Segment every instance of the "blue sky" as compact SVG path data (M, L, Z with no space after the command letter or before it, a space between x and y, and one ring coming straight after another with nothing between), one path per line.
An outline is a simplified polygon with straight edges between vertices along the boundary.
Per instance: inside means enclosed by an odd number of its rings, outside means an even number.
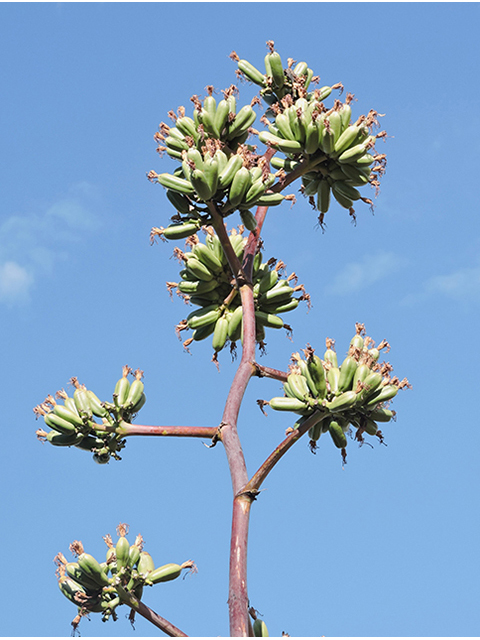
M98 558L106 552L102 537L127 521L134 536L141 531L157 564L195 560L199 574L148 590L144 601L190 636L228 635L228 556L231 501L230 481L223 448L208 449L198 440L131 438L121 461L98 467L85 452L40 445L32 408L75 376L104 399L109 397L125 363L144 370L148 401L138 419L145 424L217 425L236 365L222 352L218 374L207 342L195 345L190 356L176 339L172 328L185 314L180 301L170 301L164 283L178 276L171 243L149 246L150 227L166 225L172 212L162 188L145 180L148 170L171 171L176 164L156 154L153 134L170 109L185 105L209 83L219 90L235 81L231 50L262 68L266 40L271 39L284 59L306 60L326 85L340 81L357 97L352 109L357 116L373 108L385 115L387 170L373 216L367 207L358 207L356 227L338 204L331 205L324 234L305 200L270 211L264 228L265 254L283 259L312 296L313 309L292 312L293 344L280 331L267 334L268 352L259 362L282 370L293 352L310 343L321 352L326 336L336 338L338 353L344 353L358 321L377 342L386 337L392 346L389 357L399 378L407 376L414 388L396 397L397 422L384 428L386 446L348 446L348 462L343 470L338 450L325 438L315 457L301 440L272 472L252 510L249 555L249 591L252 605L262 613L272 635L325 636L475 636L479 630L479 510L478 343L480 300L480 224L478 214L478 3L238 3L226 4L4 3L0 7L2 157L0 228L0 290L2 421L1 488L3 564L1 633L5 636L68 636L75 609L57 590L52 558L77 538ZM254 401L281 393L276 381L253 379L240 414L240 433L249 471L253 474L293 422L288 415L262 416ZM81 623L82 636L157 636L149 623L139 619L134 632L125 618L103 624L96 614ZM249 102L255 88L241 85L241 100Z

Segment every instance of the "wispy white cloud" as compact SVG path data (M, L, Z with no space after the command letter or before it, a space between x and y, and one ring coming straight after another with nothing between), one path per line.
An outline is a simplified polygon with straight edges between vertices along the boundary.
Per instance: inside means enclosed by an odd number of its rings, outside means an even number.
M435 293L440 293L456 299L476 299L480 300L480 266L461 269L447 275L432 277L426 284L427 291Z
M417 303L438 295L445 296L453 300L460 302L480 302L480 265L471 267L467 267L454 271L450 274L434 276L425 281L420 291L411 294L405 297L402 302L406 305L416 304Z
M12 306L28 302L29 295L39 277L51 274L57 263L68 255L67 247L79 241L86 232L95 228L99 223L90 210L90 203L96 196L95 189L87 183L80 183L73 186L67 195L60 198L42 211L23 214L15 214L5 218L0 224L0 302Z
M23 267L12 261L8 261L0 266L0 301L10 306L24 303L28 300L30 289L33 283L33 276Z
M68 229L90 229L94 224L94 220L92 216L78 200L71 198L66 198L54 203L46 212L46 220L47 224L56 219L64 222Z
M365 255L360 261L348 263L341 270L333 279L331 283L326 289L326 294L337 295L348 295L359 291L366 288L399 270L405 265L406 261L402 258L391 252L380 252L378 253Z

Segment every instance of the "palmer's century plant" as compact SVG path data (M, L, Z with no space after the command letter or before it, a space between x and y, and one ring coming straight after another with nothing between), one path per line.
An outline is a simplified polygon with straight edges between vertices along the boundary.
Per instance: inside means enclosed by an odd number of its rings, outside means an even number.
M283 192L295 181L300 181L300 193L308 199L321 227L334 200L355 219L354 202L374 203L359 191L368 185L377 194L387 159L374 148L378 140L387 137L384 131L378 133L378 114L374 109L353 119L351 94L329 101L334 90L344 91L341 83L321 87L309 64L288 59L286 68L269 40L264 73L234 52L230 56L237 64L237 76L261 87L251 104L238 105L238 89L232 84L217 103L210 85L206 97L193 96L191 116L183 106L168 113L174 125L161 124L155 136L161 156L165 153L177 164L170 173L149 172L148 179L163 186L175 212L167 226L152 228L150 240L185 240L185 247L173 249L181 265L178 278L167 282L168 293L175 293L194 309L176 325L177 333L192 331L182 344L186 350L196 341L211 339L214 363L226 345L234 355L240 341L241 357L218 426L147 426L133 423L146 400L142 372L125 366L109 400L101 400L74 377L70 380L74 390L71 398L63 388L33 409L50 430L37 429L37 437L56 446L75 447L91 452L96 463L105 464L119 458L129 436L141 435L211 438L213 444L222 442L228 459L233 489L233 504L229 594L230 636L268 636L267 627L249 604L246 569L249 513L262 484L281 457L306 433L311 451L315 452L321 435L328 432L344 463L349 436L362 444L366 435L384 439L380 426L396 417L388 405L400 389L410 387L408 381L392 375L391 363L379 361L381 352L390 350L385 339L376 347L360 322L340 363L332 339L327 337L322 359L309 343L279 370L256 363L256 349L264 350L266 333L271 329L292 329L283 316L311 299L293 271L289 276L283 261L264 257L261 232L268 209L296 198ZM137 612L170 636L187 635L143 603L144 587L178 578L184 570L197 571L193 561L156 565L144 548L141 534L132 545L127 541L128 525L119 524L115 546L110 535L104 537L108 549L103 562L86 553L80 540L69 545L77 560L69 563L61 552L55 558L60 591L79 608L72 623L75 630L83 616L99 612L103 620L116 619L119 605L129 607L131 622ZM244 392L253 375L283 382L284 396L258 401L259 407L295 414L285 437L254 474L249 478L236 424ZM255 105L266 103L261 132L253 127L257 119ZM226 218L231 216L234 228L227 232ZM311 340L322 352L320 337Z

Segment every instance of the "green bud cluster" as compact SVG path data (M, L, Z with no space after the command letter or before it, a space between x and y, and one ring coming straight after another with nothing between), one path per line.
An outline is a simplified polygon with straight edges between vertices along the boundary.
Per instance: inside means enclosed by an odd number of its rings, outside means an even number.
M383 442L383 436L378 427L378 422L388 422L395 418L395 412L390 410L387 403L396 395L399 389L410 386L406 378L401 381L396 377L390 375L393 369L389 363L377 363L381 349L389 349L388 342L382 341L376 349L373 342L368 336L364 337L364 325L357 323L355 336L351 340L346 357L339 367L333 340L327 338L324 359L320 359L309 345L304 351L304 358L298 353L293 354L290 372L284 385L285 396L272 398L269 402L260 401L275 410L290 411L298 414L302 417L294 424L296 429L313 416L317 418L308 430L312 452L316 449L316 444L322 433L329 432L336 447L342 450L342 455L345 460L347 441L346 435L353 426L355 430L355 439L362 444L365 433L377 437Z
M311 83L318 83L318 79L305 61L296 63L292 59L288 59L288 67L284 69L280 56L274 49L273 42L269 41L267 45L270 50L265 59L265 75L245 60L239 60L237 54L231 56L237 61L239 72L262 88L260 94L269 106L263 121L268 127L268 131L259 132L259 140L268 146L285 154L285 158L276 156L270 161L273 167L288 174L296 170L296 176L302 175L302 191L319 213L319 220L321 224L330 206L331 195L354 216L353 203L359 199L372 206L372 201L362 196L358 188L370 183L378 193L379 181L385 170L386 156L378 154L374 149L375 141L386 136L385 131L373 135L373 128L378 126L378 113L373 110L351 123L353 94L347 94L345 101L335 100L332 107L327 107L324 103L334 89L344 90L340 83L311 90Z
M184 342L185 349L194 341L202 340L212 335L212 345L216 355L229 342L234 351L236 341L242 339L243 331L241 299L230 267L225 257L220 241L211 228L207 228L205 244L200 242L197 235L190 236L186 242L191 250L185 253L176 247L174 254L185 264L180 273L181 281L166 283L170 292L176 288L178 293L184 300L199 307L193 311L177 325L176 330L179 336L181 331L189 329L193 331L193 336ZM293 279L296 283L296 275L292 274L288 277L281 277L281 272L285 265L275 260L263 261L263 254L259 251L255 256L253 266L253 293L255 306L256 340L263 348L266 328L284 329L291 331L290 326L285 324L280 315L296 308L301 300L309 301L309 296L305 292L303 285L291 285ZM240 231L232 230L229 237L233 250L241 262L247 240L243 235L243 230L240 226Z
M344 90L341 83L311 89L319 80L306 62L297 62L290 58L285 69L273 42L269 40L264 73L232 51L231 58L238 63L237 74L261 87L260 95L237 111L236 87L232 84L218 103L213 96L214 86L207 86L208 95L201 101L197 95L191 98L194 105L193 117L186 116L184 107L168 112L175 126L162 122L154 137L160 144L157 150L182 163L171 173L149 173L147 178L166 187L168 198L177 211L172 224L165 231L173 239L186 237L211 221L212 207L224 217L239 209L243 218L252 220L250 209L255 206L277 206L285 199L295 199L281 194L286 184L302 176L302 192L319 214L320 225L330 207L331 196L355 218L354 202L361 200L373 207L373 200L361 195L359 188L370 183L378 194L381 176L385 173L386 156L375 151L376 140L387 137L385 131L373 133L379 125L378 114L374 109L352 122L352 108L353 94L347 94L345 101L335 100L333 106L326 106L324 101L337 89ZM256 147L246 144L249 135L258 135L260 142L286 157L276 156L269 160L256 152ZM259 132L251 127L257 118L253 107L262 100L269 106L261 120L269 129ZM272 174L270 166L278 171Z
M209 95L201 102L197 95L192 98L195 107L192 118L185 116L185 109L181 107L178 116L171 111L169 115L175 120L175 126L171 127L165 123L160 123L160 131L155 134L155 139L165 144L158 147L160 153L165 152L171 157L182 162L173 172L158 174L153 171L148 174L149 179L166 187L168 198L177 211L175 222L167 232L179 238L183 231L187 234L187 229L176 228L185 225L203 225L210 219L209 205L215 207L224 217L238 210L245 216L253 205L277 206L285 199L281 194L267 193L275 181L275 175L271 173L265 159L255 153L254 148L244 144L250 133L250 128L257 117L252 107L261 100L257 98L237 111L235 93L236 89L233 85L224 92L225 96L218 104L212 94L214 87L208 87Z
M50 431L36 430L37 437L42 441L46 441L55 446L68 447L73 446L92 453L94 461L100 464L107 464L112 456L116 460L121 459L118 453L125 445L125 440L114 431L121 422L130 422L145 403L144 385L142 381L143 373L140 369L133 372L134 378L132 383L127 379L132 372L131 367L125 366L121 377L115 385L112 402L101 402L93 391L89 390L74 377L70 381L75 388L72 398L63 389L57 392L55 397L48 395L44 402L33 408L37 417L42 416ZM101 423L96 422L95 418L101 418ZM63 399L63 404L57 401Z
M53 559L57 567L56 572L59 587L64 596L78 607L78 614L72 623L75 631L82 617L94 613L101 613L104 622L111 618L117 620L116 608L122 604L128 604L128 598L133 596L137 601L141 600L144 587L173 580L180 576L184 569L189 569L191 573L196 571L195 565L191 560L182 564L170 563L156 567L150 554L143 550L143 539L141 535L137 536L134 543L130 545L126 537L128 525L121 523L117 528L118 539L115 546L109 533L103 538L108 548L105 562L100 562L91 555L86 553L80 541L74 541L69 548L76 558L76 562L68 562L61 552ZM129 621L133 622L135 611L132 608Z

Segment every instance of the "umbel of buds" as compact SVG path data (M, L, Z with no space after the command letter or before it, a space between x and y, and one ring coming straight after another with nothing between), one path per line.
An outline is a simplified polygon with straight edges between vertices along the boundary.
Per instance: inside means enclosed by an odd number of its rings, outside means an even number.
M100 613L104 622L111 618L115 621L117 617L116 608L128 602L129 595L141 600L144 587L173 580L179 577L186 568L192 573L196 572L196 565L190 560L180 564L170 563L156 567L150 554L142 550L144 543L141 535L137 536L134 543L130 545L127 539L128 525L121 523L117 528L118 540L114 546L110 533L103 538L108 548L105 561L100 562L91 555L85 552L81 541L74 541L70 546L70 550L77 560L69 563L61 552L53 559L57 567L56 573L60 590L79 610L71 625L76 629L82 617L94 613ZM129 620L133 621L135 612L132 608Z
M401 388L412 388L405 377L402 381L391 375L393 368L389 362L378 363L381 350L390 350L389 344L384 339L376 348L372 339L365 335L364 325L357 323L355 335L351 341L345 358L339 366L333 340L326 338L326 350L322 361L310 346L305 349L303 359L299 352L293 354L290 372L284 385L284 397L273 397L269 402L259 401L260 406L269 405L273 410L294 412L302 417L293 426L296 430L309 418L311 426L308 432L312 451L316 449L316 444L322 433L329 433L336 447L341 449L344 461L346 457L347 435L353 427L357 442L363 443L365 433L383 440L383 435L377 423L385 423L395 419L395 412L388 408L388 404Z
M335 99L331 105L326 102L334 90L344 91L341 83L318 87L319 79L305 61L296 63L290 57L285 68L273 42L268 40L264 73L234 52L230 56L238 65L237 76L252 82L260 87L259 95L241 108L237 106L237 88L233 85L224 90L224 98L217 103L213 86L206 87L208 95L201 101L197 95L192 96L193 117L187 116L184 106L168 114L174 122L174 127L162 122L154 138L160 144L157 149L160 154L166 153L180 164L172 173L149 171L148 179L164 186L168 199L177 211L172 225L166 229L166 236L176 240L194 233L202 226L211 222L212 210L225 217L239 210L244 225L251 231L256 226L250 208L260 206L272 207L296 198L279 193L293 180L302 177L302 192L316 211L321 225L331 204L331 196L355 218L354 202L362 201L373 207L373 201L359 191L365 185L372 186L377 196L386 164L386 156L375 151L376 142L387 137L386 131L378 132L380 114L373 109L355 119L352 112L353 94L347 93L345 100ZM253 106L266 102L267 110L259 121L268 128L262 131L252 128L257 116ZM257 153L257 146L246 142L254 136L268 148L270 154Z
M125 440L114 431L123 422L130 422L146 402L142 378L144 372L138 369L133 373L134 379L131 384L127 377L133 372L129 366L123 366L122 376L115 385L112 402L101 402L94 392L79 383L76 377L71 378L70 383L76 389L70 398L63 388L54 395L48 395L44 402L34 407L34 412L37 417L42 416L46 425L51 429L47 432L42 429L36 430L37 437L42 441L47 441L56 446L67 447L74 446L82 450L92 452L94 461L100 464L106 464L112 457L117 460L121 459L118 453L125 445ZM95 418L101 418L101 423L96 422Z
M181 282L167 282L167 288L171 292L176 288L178 294L186 302L198 306L176 326L177 335L184 330L193 329L193 335L184 342L185 349L194 341L198 341L212 336L212 346L216 355L228 342L234 352L236 341L241 340L243 328L242 324L243 314L240 294L231 269L225 257L218 239L211 228L207 226L205 243L201 242L196 234L189 237L186 242L190 251L184 252L175 247L174 254L185 266L180 272ZM311 302L302 284L298 286L296 274L284 275L286 267L284 263L273 258L263 263L263 253L259 250L254 257L252 278L256 327L256 340L263 348L266 328L292 330L280 316L285 313L296 309L301 301ZM247 239L242 235L245 228L241 226L238 232L233 228L229 236L232 247L238 257L242 262ZM157 235L162 235L159 229Z

